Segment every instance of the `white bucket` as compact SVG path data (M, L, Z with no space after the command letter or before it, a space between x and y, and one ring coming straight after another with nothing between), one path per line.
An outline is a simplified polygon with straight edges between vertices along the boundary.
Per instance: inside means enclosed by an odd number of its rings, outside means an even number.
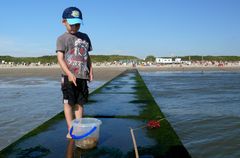
M100 125L102 124L102 121L95 118L81 118L79 119L74 119L72 122L72 127L70 131L71 138L72 137L75 141L75 145L80 148L83 149L88 149L92 148L96 146L99 138Z

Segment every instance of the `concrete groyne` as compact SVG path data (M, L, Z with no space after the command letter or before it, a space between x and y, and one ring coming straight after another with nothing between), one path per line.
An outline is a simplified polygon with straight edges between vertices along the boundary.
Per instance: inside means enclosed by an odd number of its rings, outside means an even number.
M130 128L135 129L134 132L138 153L140 157L149 157L186 158L191 157L181 142L181 141L167 120L152 96L137 70L133 69L134 70L127 70L92 93L89 98L89 103L84 106L85 110L85 117L95 117L99 119L103 122L100 128L100 136L97 148L89 150L81 150L74 145L74 140L66 139L66 125L63 113L60 113L37 128L33 130L15 142L4 149L0 153L0 157L57 157L92 157L96 158L101 157L110 157L115 158L135 157L135 151L130 131ZM147 123L152 120L160 121L160 127L150 129L147 127Z

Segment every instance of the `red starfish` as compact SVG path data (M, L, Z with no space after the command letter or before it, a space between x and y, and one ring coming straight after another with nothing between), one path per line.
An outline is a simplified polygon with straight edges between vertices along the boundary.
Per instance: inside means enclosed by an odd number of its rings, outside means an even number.
M147 123L147 127L152 129L153 128L159 128L160 126L160 121L156 120L151 120Z

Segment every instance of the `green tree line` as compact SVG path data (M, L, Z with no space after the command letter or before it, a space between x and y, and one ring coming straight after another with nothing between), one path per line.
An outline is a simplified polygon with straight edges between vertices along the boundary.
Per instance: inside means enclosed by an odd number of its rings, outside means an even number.
M3 61L7 62L22 63L35 63L39 62L44 63L57 63L57 59L56 55L53 55L51 56L32 57L20 57L4 56L0 56L0 62ZM132 56L113 55L112 55L90 55L92 62L111 62L123 60L140 60L139 58Z
M203 61L240 61L240 56L183 56L185 57L181 57L183 61L184 60L199 61L205 60Z
M111 62L123 60L140 60L140 59L134 56L130 56L116 55L91 55L90 58L91 56L91 61L94 62Z
M29 63L35 63L39 62L44 63L57 63L57 57L55 56L49 56L33 57L20 57L4 56L0 56L0 63L3 59L3 61L7 62L22 63L23 63L23 62L28 64Z

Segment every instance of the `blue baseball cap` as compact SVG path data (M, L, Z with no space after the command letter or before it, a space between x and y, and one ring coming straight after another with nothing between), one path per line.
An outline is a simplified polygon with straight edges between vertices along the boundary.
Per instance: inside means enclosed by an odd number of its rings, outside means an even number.
M83 23L82 20L82 14L80 10L78 8L74 7L68 7L70 8L66 8L63 13L62 16L63 19L66 19L70 26L71 25L77 24L81 24Z

